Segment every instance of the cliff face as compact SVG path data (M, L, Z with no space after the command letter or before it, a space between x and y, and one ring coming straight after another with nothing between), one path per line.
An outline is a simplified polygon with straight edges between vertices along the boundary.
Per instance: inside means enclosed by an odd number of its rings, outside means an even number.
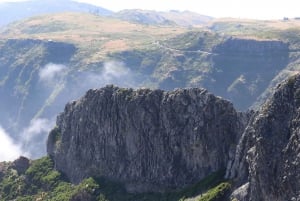
M103 176L109 179L123 182L129 191L162 191L172 188L176 188L195 183L212 172L225 169L230 158L229 153L234 149L241 131L244 127L244 117L235 111L231 103L213 95L202 89L182 89L169 92L145 89L135 90L118 88L110 86L97 90L91 90L82 98L67 105L64 112L57 119L57 127L49 134L47 149L50 156L54 159L57 169L66 174L72 182L79 182L84 178L90 176Z
M257 201L262 200L267 201L300 200L300 121L300 74L289 79L285 82L278 86L274 95L252 119L246 129L239 143L237 150L234 165L231 169L231 177L236 179L239 184L245 184L235 192L233 197L241 198L239 200L252 200Z
M267 88L276 75L289 64L289 48L288 44L281 41L273 40L259 40L247 39L231 38L221 43L214 47L213 52L216 54L212 56L213 71L209 77L215 81L212 83L208 83L205 87L214 93L233 102L238 109L245 110L250 107Z
M137 90L118 88L110 86L97 90L91 90L82 98L67 105L64 112L57 118L57 126L49 135L47 148L49 154L54 160L56 168L66 174L71 181L77 183L89 176L98 176L124 183L127 189L132 192L151 191L163 191L182 187L196 182L213 172L227 168L226 177L232 179L234 185L232 197L240 201L296 201L300 199L300 134L300 75L296 75L278 86L272 98L258 111L247 115L236 112L231 103L214 96L203 89L181 89L169 92L143 89Z
M154 86L158 84L158 88L162 89L171 90L175 88L192 87L203 87L215 94L231 101L237 109L245 111L256 102L258 97L267 89L270 83L278 73L287 67L291 62L289 44L278 40L261 40L238 38L225 38L218 35L205 32L189 32L175 38L159 43L160 47L159 51L129 51L118 53L118 57L135 71L140 71ZM275 81L276 85L281 81Z

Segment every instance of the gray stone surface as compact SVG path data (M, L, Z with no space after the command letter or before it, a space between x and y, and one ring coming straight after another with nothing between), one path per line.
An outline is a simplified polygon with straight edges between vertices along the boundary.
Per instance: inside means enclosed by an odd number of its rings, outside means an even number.
M20 174L24 174L29 167L30 165L30 160L27 158L22 156L21 155L18 159L13 162L11 167L17 171L19 175Z
M56 168L66 174L72 182L76 183L89 176L103 176L109 179L116 180L124 183L127 189L132 192L140 191L161 191L182 187L189 184L193 184L211 173L225 168L230 159L229 152L235 149L240 134L244 128L245 118L241 113L236 112L231 103L213 95L203 89L180 89L168 92L145 89L136 90L119 88L110 86L101 89L88 91L84 97L67 105L64 112L57 119L57 127L50 133L47 147L49 155L54 159Z
M56 168L66 174L72 182L76 183L89 176L101 176L124 183L127 189L132 192L151 191L164 191L195 183L212 172L227 168L226 177L233 180L232 199L242 201L300 201L300 74L290 78L278 86L272 98L267 101L259 111L245 114L236 112L231 103L213 95L203 89L180 89L168 92L157 90L142 89L138 90L126 89L109 86L101 89L88 91L84 97L67 105L64 112L57 118L57 127L49 134L47 149L50 156L54 159Z
M256 201L277 201L300 200L300 109L300 74L289 79L277 87L275 94L261 109L252 119L243 134L237 148L235 160L230 171L230 177L235 179L238 184L249 182L249 200Z

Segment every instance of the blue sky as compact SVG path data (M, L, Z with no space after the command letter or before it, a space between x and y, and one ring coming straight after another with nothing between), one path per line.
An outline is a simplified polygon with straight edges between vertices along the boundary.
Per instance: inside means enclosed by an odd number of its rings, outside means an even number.
M218 17L229 17L244 18L267 19L281 19L284 17L300 17L300 0L284 0L286 1L278 0L208 0L141 0L78 0L76 1L86 2L107 8L111 10L116 11L124 9L131 9L135 8L144 9L154 10L165 11L173 9L178 10L188 10L211 16ZM11 1L18 1L16 0L0 0L0 2Z

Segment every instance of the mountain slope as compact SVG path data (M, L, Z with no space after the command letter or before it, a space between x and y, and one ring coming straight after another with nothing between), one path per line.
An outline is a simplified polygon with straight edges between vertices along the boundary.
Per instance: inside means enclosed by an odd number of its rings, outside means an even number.
M195 26L195 27L199 26L203 26L210 22L212 19L213 21L213 17L207 16L192 12L188 11L180 11L172 10L168 12L160 12L162 16L166 17L165 18L175 22L177 25L182 26L188 27Z
M0 3L0 26L6 25L14 21L20 20L38 15L63 12L78 12L93 13L99 15L103 15L103 16L112 14L112 11L99 7L88 4L82 3L77 2L69 0L42 0L44 1L36 0L32 0L30 1L18 2Z
M150 25L172 25L176 23L170 20L169 20L155 11L141 10L123 10L113 15L113 16L120 19L135 23Z
M206 25L204 24L206 24L213 19L212 17L201 15L200 14L187 11L182 12L174 10L167 12L161 12L149 10L129 9L131 10L123 10L116 13L111 16L124 20L136 23L152 25L162 25L167 26L176 25L185 27Z

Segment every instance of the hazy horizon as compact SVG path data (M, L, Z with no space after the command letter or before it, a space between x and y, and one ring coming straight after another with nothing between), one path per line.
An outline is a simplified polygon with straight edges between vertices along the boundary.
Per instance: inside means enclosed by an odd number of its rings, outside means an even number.
M255 19L265 20L266 19L281 19L284 17L294 18L295 17L300 17L300 14L298 10L300 6L300 2L295 0L277 1L267 1L251 0L253 1L245 0L229 0L225 1L213 0L208 1L198 0L183 1L181 0L167 0L161 1L155 0L151 1L133 0L122 1L118 0L112 0L108 1L102 0L74 0L76 1L88 3L102 7L116 12L125 9L141 9L163 11L176 10L183 11L187 10L201 14L219 18L224 17L242 18ZM10 2L25 1L27 0L0 0L0 2Z

